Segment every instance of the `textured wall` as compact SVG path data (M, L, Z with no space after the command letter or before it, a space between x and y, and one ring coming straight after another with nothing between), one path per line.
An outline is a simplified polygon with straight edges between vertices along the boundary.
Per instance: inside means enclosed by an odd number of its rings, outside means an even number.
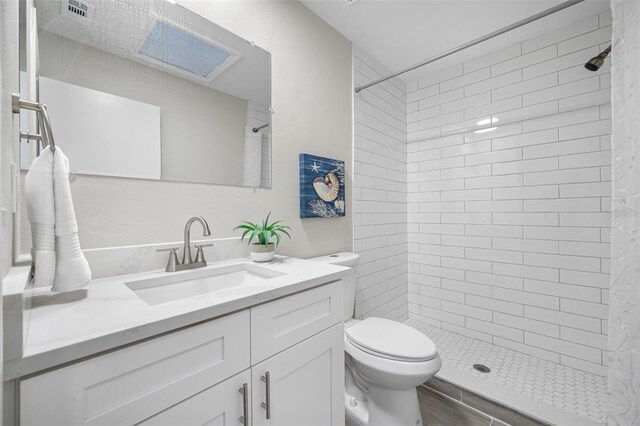
M597 74L584 70L583 64L610 44L611 16L605 13L407 84L409 263L409 316L446 329L577 368L604 374L608 308L611 169L609 60Z
M354 181L354 206L355 214L354 245L361 258L361 263L357 271L358 284L356 298L356 317L380 316L403 320L407 313L407 265L406 138L405 83L398 79L394 79L355 94ZM356 48L354 54L354 77L356 87L390 73L387 69L363 50Z
M14 154L14 144L17 134L18 119L11 111L11 103L10 94L19 91L18 86L18 1L14 0L0 1L0 210L0 279L5 276L12 263L13 255L13 231L11 163L15 163Z
M345 218L300 220L298 193L298 154L304 152L341 159L350 165L352 158L352 44L298 2L264 1L180 1L182 5L267 50L272 53L272 99L274 110L272 134L272 190L259 189L254 192L248 188L79 176L71 185L79 223L81 245L90 248L181 240L184 223L192 215L199 214L208 219L215 237L231 237L233 227L242 219L258 219L270 211L273 218L282 219L293 227L293 241L283 241L280 253L304 257L352 249L352 206L348 205ZM347 197L351 196L351 168L347 167ZM26 243L22 251L29 250Z

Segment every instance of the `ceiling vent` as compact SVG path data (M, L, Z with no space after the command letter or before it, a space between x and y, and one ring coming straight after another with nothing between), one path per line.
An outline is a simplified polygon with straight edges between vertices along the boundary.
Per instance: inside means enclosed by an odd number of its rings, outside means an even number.
M61 14L64 16L69 17L82 22L89 26L92 23L94 15L95 10L95 6L89 4L81 1L75 0L67 0L62 2L62 6Z
M344 0L347 5L350 5L357 2L359 0Z

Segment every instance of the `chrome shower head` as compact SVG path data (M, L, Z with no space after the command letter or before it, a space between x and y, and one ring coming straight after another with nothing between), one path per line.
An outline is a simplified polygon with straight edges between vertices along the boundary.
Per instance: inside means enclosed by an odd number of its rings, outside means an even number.
M607 57L611 50L611 44L610 46L598 55L590 59L584 66L587 70L594 71L594 72L598 70L604 63L605 58Z

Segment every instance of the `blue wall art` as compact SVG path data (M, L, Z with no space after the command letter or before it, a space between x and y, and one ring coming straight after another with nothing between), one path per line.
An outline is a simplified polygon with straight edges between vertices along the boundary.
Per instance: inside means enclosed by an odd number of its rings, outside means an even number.
M299 154L300 176L300 218L335 217L345 216L345 161L331 159L308 154Z

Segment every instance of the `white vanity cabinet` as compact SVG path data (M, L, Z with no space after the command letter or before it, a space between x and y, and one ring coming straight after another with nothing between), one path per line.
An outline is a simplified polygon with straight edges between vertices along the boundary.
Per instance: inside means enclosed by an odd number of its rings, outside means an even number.
M194 325L34 376L20 380L20 425L204 425L344 425L344 367L342 309L342 281L337 281L272 301L220 318Z

